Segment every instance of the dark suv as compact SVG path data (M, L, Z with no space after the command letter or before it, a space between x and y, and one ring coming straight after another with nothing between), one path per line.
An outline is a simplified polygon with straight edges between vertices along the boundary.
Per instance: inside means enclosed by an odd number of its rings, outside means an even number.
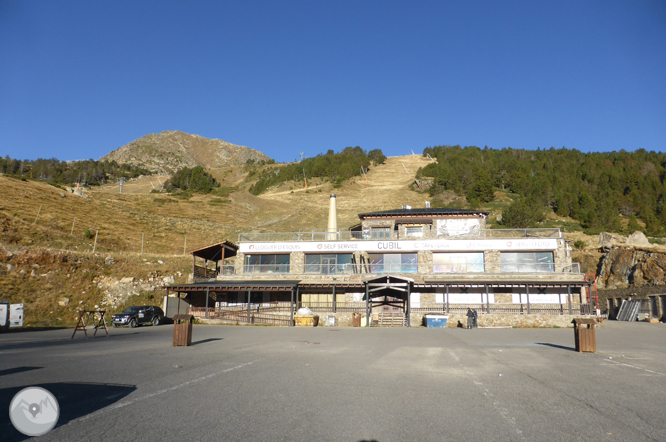
M128 325L133 328L139 325L150 324L157 326L161 324L164 320L164 313L161 308L152 306L132 306L134 307L129 307L120 313L113 315L112 320L113 326L116 327L123 325Z

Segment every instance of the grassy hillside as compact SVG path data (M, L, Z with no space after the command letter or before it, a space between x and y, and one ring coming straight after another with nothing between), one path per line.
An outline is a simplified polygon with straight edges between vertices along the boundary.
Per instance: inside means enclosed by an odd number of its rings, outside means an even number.
M224 197L216 195L197 195L187 198L149 192L159 185L156 176L144 177L126 182L120 195L117 184L85 191L85 196L77 196L42 182L21 180L0 176L3 197L0 203L0 299L26 303L26 323L34 325L73 325L76 308L82 305L92 308L104 299L104 289L99 282L105 278L133 277L138 281L148 281L171 275L178 282L185 282L191 266L191 256L184 254L184 249L190 250L223 240L237 241L239 232L271 232L326 228L330 193L337 194L338 224L342 229L358 223L358 213L399 208L406 204L419 209L429 200L436 206L466 207L466 200L452 192L442 192L433 200L428 193L413 190L415 173L432 161L421 156L390 157L382 165L370 167L366 177L355 177L336 188L331 181L309 180L307 190L302 181L283 183L256 197L247 191L253 182L240 167L212 169L212 174L225 186L236 189ZM542 226L564 228L569 239L581 239L591 246L597 243L596 237L583 235L579 223L551 212ZM511 194L496 191L494 200L479 207L492 213L489 219L491 225L512 200ZM166 292L140 292L126 303L159 303ZM65 307L58 303L68 298ZM97 231L98 237L94 247L94 236Z

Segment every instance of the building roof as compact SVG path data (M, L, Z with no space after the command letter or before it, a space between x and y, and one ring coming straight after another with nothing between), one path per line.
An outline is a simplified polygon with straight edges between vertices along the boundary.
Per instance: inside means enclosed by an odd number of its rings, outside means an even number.
M243 291L247 290L270 291L287 291L296 287L300 281L298 280L261 280L223 281L217 280L215 281L187 284L174 285L165 287L168 292L201 292L207 289L214 292L221 291Z
M422 218L427 217L464 215L471 216L488 216L490 212L475 210L456 209L444 208L417 208L415 209L397 209L385 211L365 213L358 215L361 220L373 217L418 217Z
M211 261L218 261L222 259L222 250L225 249L228 251L224 253L224 258L235 256L239 247L233 243L229 241L224 241L219 243L214 244L188 252L188 253L201 258Z

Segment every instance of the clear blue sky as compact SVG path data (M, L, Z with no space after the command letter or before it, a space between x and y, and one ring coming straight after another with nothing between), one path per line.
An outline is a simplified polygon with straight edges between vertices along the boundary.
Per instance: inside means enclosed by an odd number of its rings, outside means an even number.
M592 1L327 1L140 1L0 0L0 155L19 159L56 158L63 160L97 158L145 134L176 129L255 148L280 161L292 161L303 151L307 156L357 145L367 150L380 148L388 155L402 155L434 145L452 144L531 149L565 146L587 152L638 149L666 151L666 0Z

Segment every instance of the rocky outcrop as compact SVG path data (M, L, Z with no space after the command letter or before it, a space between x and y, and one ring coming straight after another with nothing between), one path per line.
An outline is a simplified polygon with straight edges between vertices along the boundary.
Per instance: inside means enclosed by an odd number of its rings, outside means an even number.
M208 169L245 164L250 159L257 161L270 159L264 153L244 146L235 145L219 139L210 139L177 131L166 131L158 134L150 134L136 140L104 156L101 160L114 160L120 164L129 164L145 168L155 173L169 175L183 168L199 166Z
M620 289L632 286L636 287L666 285L666 252L633 247L612 247L602 259L597 280L598 287L604 289Z
M626 242L625 238L621 236L606 232L601 232L599 235L599 247L610 247L617 244L622 244Z
M650 244L647 238L644 233L640 231L636 231L627 238L626 243L629 245L640 245L638 246L646 245L650 245Z
M103 305L113 308L124 305L128 298L132 296L154 292L158 289L175 283L175 279L173 275L161 277L156 275L145 279L136 280L134 277L129 277L117 278L109 276L100 276L94 280L98 288L102 290L104 295ZM181 272L177 272L177 276L182 276Z

